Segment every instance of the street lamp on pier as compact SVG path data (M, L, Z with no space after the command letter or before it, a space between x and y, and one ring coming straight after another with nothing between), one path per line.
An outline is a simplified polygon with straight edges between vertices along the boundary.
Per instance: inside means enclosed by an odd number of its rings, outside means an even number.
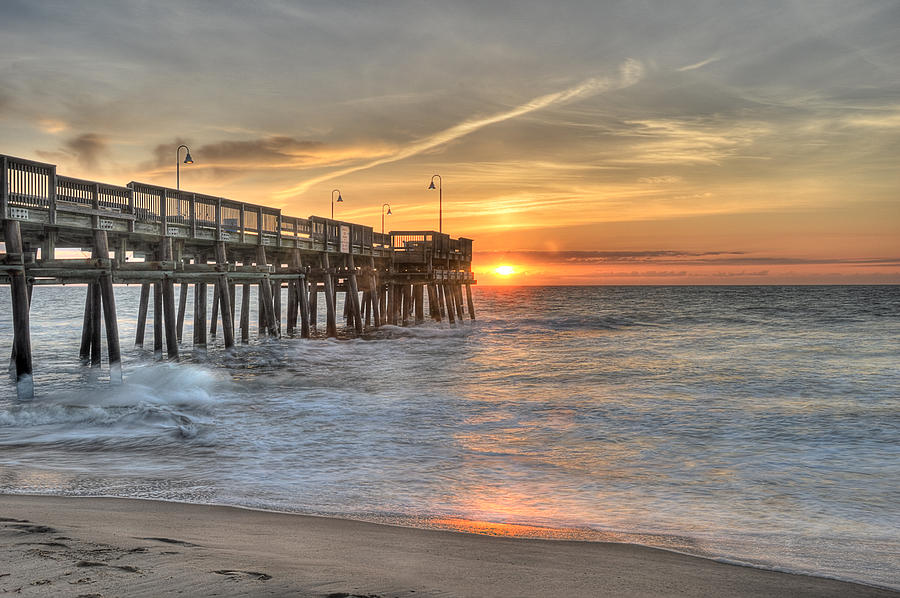
M381 231L383 236L384 232L384 218L385 214L384 209L386 206L388 209L386 215L390 216L392 214L390 206L390 204L386 203L385 202L382 206L382 229Z
M176 150L176 190L180 190L180 151L183 147L186 151L184 162L186 164L193 164L193 160L189 149L187 145L181 144Z
M439 191L439 233L442 232L442 178L438 173L432 176L430 184L428 188L429 190L433 190L437 187L435 187L434 179L437 178L438 180L438 184L437 188Z
M332 192L331 199L332 197L331 206L331 218L333 221L334 217L334 193L336 192L338 193L337 202L343 202L343 201L340 190L335 188Z

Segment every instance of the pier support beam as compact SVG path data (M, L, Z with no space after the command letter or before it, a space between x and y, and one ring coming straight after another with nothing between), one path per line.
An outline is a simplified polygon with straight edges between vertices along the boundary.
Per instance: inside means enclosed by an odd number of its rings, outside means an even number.
M30 400L34 397L33 368L30 329L30 313L26 278L23 270L11 270L8 274L10 280L13 321L16 381L17 397L22 400ZM3 225L7 256L16 265L24 265L24 252L19 221L4 220ZM6 165L4 161L3 168L3 184L6 185ZM3 189L4 195L7 189Z
M380 284L375 265L374 257L369 257L369 269L370 267L369 277L371 308L373 316L373 323L376 328L381 326L382 322L380 304Z
M461 284L455 281L452 286L454 293L454 300L456 307L458 318L461 324L464 319L464 315L463 300Z
M259 282L260 298L262 305L262 328L269 334L275 337L279 336L275 321L272 287L268 276ZM264 267L268 265L264 246L260 244L257 248L257 266Z
M141 292L139 302L139 308L137 320L137 326L135 338L135 348L143 348L150 293L150 283L143 283L141 286Z
M407 283L403 283L401 289L402 287L402 325L406 327L409 323L409 315L412 311L412 299L411 286Z
M114 384L122 383L123 379L121 363L121 357L114 292L111 273L108 269L101 273L96 288L99 292L102 302L104 322L106 330L108 358L110 371L110 382ZM109 251L107 232L103 230L94 230L94 251L101 258L108 259Z
M92 328L92 315L93 285L88 283L86 294L81 343L79 355L81 361L84 365L88 364L90 360Z
M424 289L423 285L419 284L414 286L415 323L418 324L424 323Z
M326 336L332 338L336 338L337 334L334 292L334 286L331 272L331 268L328 253L322 254L322 264L324 271L324 291L326 303Z
M363 331L357 277L353 254L347 256L349 269L348 282L348 293L350 300L350 308L351 316L354 322L354 327L357 335L361 335Z
M166 275L161 284L161 288L163 296L163 309L164 315L167 358L170 360L177 360L179 352L176 329L177 330L174 294L174 280L170 277ZM171 261L173 256L172 238L166 238L161 241L161 253L163 261Z
M183 282L180 286L180 291L177 320L177 340L180 344L182 342L184 321L188 291L188 283Z
M317 302L319 291L319 287L318 280L309 281L309 324L311 332L315 332L317 329L317 323L318 307Z
M211 339L215 339L217 331L217 324L218 320L220 295L219 286L219 282L217 279L214 284L214 288L211 314L209 322L209 334Z
M275 322L275 327L277 332L277 336L281 337L282 327L281 321L282 317L282 284L281 280L272 280L271 284L273 299L273 311Z
M434 284L428 282L427 286L429 309L430 314L433 320L437 322L442 322L440 308L438 304L438 294Z
M305 274L300 276L295 284L296 292L296 299L299 305L301 328L301 338L309 338L310 334L310 323L309 288L307 275ZM301 262L298 257L298 264Z
M234 345L233 312L232 299L226 273L222 271L217 282L224 340L226 349L231 349ZM224 241L216 241L216 260L218 265L224 267L227 263L227 255Z
M94 281L90 283L92 289L91 294L91 326L90 335L91 339L90 360L90 366L98 368L101 367L101 318L102 311L100 289L99 281Z
M452 294L450 289L448 283L442 283L440 286L446 309L446 314L450 324L455 324L455 318Z
M286 334L291 337L295 336L298 317L298 293L300 277L294 280L288 279L287 284L287 302L286 325ZM292 268L299 268L299 256L296 251L291 254L290 264Z
M468 309L468 312L471 320L475 320L475 314L473 298L471 284L465 284Z
M157 282L153 284L153 323L154 345L154 356L157 360L162 358L163 335L162 314L163 309L162 304L162 282Z
M242 285L242 298L240 322L241 336L241 344L249 344L249 338L250 292L250 284L246 283Z
M194 294L193 336L193 341L194 351L198 353L205 353L207 349L207 332L206 325L207 303L207 283L195 283Z

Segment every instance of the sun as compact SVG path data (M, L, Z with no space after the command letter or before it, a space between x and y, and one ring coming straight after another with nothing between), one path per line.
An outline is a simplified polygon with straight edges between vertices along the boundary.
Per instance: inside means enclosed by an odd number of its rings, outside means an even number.
M507 265L500 265L494 269L494 273L501 276L509 276L517 273L517 270L513 266Z

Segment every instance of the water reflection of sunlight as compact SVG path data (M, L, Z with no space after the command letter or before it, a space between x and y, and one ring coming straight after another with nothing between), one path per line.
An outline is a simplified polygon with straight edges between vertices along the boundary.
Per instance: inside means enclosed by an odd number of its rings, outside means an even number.
M430 523L435 527L449 530L482 535L529 538L556 539L592 539L597 534L591 530L571 528L554 528L529 525L470 520L459 518L432 519Z

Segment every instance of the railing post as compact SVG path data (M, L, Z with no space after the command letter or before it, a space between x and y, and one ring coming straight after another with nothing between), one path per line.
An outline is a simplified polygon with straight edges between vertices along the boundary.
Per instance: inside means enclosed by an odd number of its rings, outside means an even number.
M164 238L167 234L167 219L168 215L167 196L165 188L161 188L159 189L160 221L161 219L160 226L161 234Z
M128 212L136 218L128 221L129 232L134 232L136 219L137 219L135 207L134 202L134 189L128 186L127 196Z
M48 174L48 188L49 210L49 224L56 224L57 193L56 184L56 164L50 167Z
M2 160L0 160L0 219L6 219L8 215L7 209L8 205L8 159L6 156L2 156Z
M279 208L276 220L276 232L277 236L276 239L276 246L280 247L282 244L281 233L282 235L282 214Z
M216 241L220 241L222 236L221 223L221 217L222 199L217 197L216 202L215 212L216 232Z
M190 214L190 223L191 237L195 238L197 234L196 211L196 194L191 193L190 198L189 208Z
M240 235L241 235L240 242L242 243L244 242L245 228L245 207L243 203L241 203L239 213Z
M92 202L92 208L96 213L91 217L92 227L96 230L100 228L99 222L100 218L98 213L100 208L100 187L99 183L94 183L92 191L93 191ZM103 257L109 257L107 256L100 256Z

